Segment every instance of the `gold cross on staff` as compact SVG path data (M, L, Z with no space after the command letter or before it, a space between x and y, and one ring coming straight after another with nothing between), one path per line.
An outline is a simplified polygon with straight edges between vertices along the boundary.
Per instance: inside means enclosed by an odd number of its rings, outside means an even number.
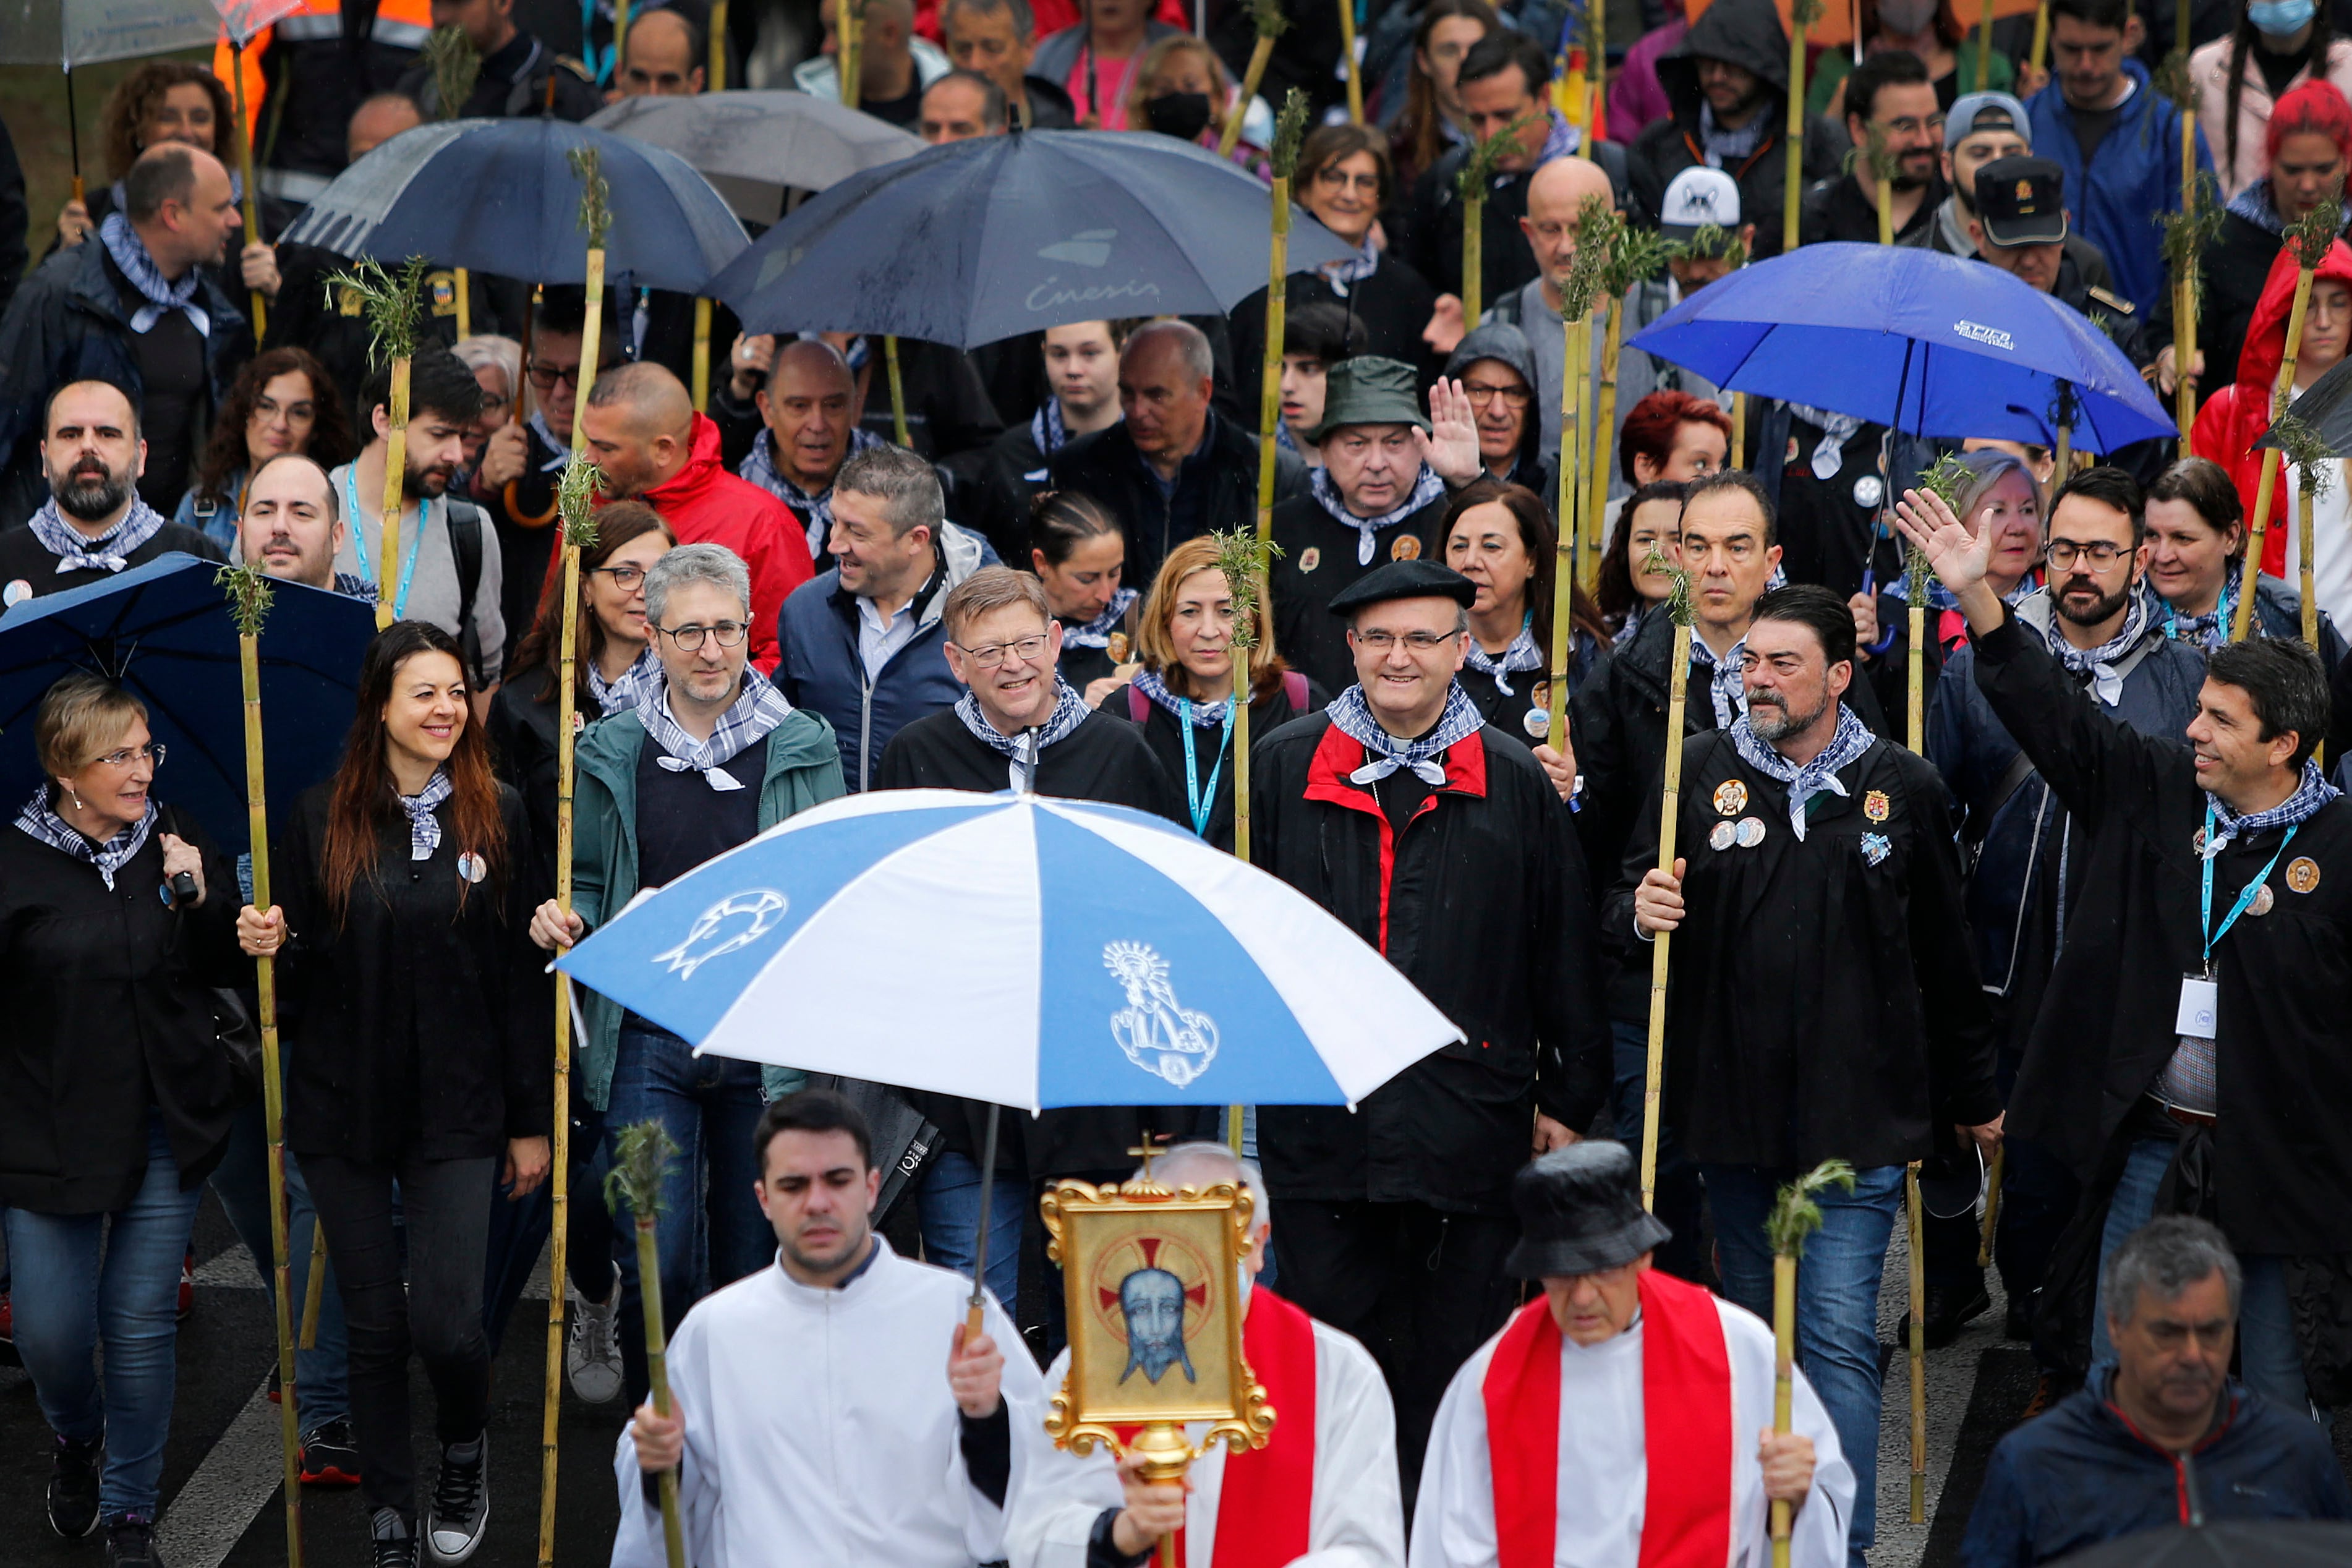
M1139 1160L1142 1166L1140 1179L1146 1182L1152 1181L1150 1160L1163 1150L1154 1143L1151 1134L1144 1134L1140 1147L1131 1148L1125 1152L1129 1156Z

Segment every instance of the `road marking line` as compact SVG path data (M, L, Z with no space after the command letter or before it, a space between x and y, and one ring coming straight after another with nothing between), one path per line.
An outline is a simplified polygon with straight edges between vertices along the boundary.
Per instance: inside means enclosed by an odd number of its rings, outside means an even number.
M269 1400L267 1376L166 1508L157 1528L157 1546L164 1559L181 1568L218 1568L279 1490L282 1473L279 1407Z

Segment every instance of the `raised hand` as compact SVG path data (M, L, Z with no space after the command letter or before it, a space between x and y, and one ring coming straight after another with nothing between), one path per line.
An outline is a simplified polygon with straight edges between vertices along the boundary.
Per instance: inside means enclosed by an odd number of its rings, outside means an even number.
M1896 526L1906 539L1924 550L1933 571L1958 595L1982 583L1989 565L1993 532L1987 516L1972 531L1938 494L1910 489L1893 508Z
M1477 478L1484 470L1473 406L1460 381L1440 378L1431 389L1429 399L1433 430L1426 436L1415 429L1416 445L1422 460L1448 483L1459 486Z

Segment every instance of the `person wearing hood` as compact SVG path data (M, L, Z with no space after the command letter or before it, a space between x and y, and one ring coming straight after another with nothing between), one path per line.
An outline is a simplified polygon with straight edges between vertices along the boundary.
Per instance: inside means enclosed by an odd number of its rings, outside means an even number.
M2083 233L2103 251L2116 279L2116 291L2142 309L2153 308L2168 289L2161 226L2151 219L2180 209L2180 110L2154 89L2147 68L2131 55L2144 33L2127 0L2051 0L2053 80L2025 102L2034 148L2061 165L2066 188L2080 194L2084 208L2078 216ZM2213 163L2200 129L2195 143L2197 167L2210 174Z
M1725 170L1738 183L1742 211L1762 217L1753 252L1760 259L1781 250L1785 176L1789 40L1771 0L1719 0L1693 24L1675 52L1660 61L1656 69L1674 112L1642 132L1631 152L1633 195L1643 211L1663 212L1665 187L1683 169L1701 165ZM1811 114L1806 118L1801 173L1808 183L1837 174L1844 141L1825 119Z
M681 544L723 544L743 562L751 574L751 659L763 676L775 670L780 655L776 627L785 597L813 576L813 566L797 521L788 508L766 490L726 471L720 463L719 429L708 416L695 411L685 385L661 365L641 363L624 365L596 379L582 418L585 456L603 468L607 498L640 500L661 514ZM550 558L550 583L562 567L560 552Z
M1535 357L1523 332L1513 323L1491 320L1465 335L1446 362L1443 379L1460 384L1470 402L1484 470L1499 483L1521 485L1546 500L1547 508L1556 506L1556 482L1547 478L1555 470L1541 458L1541 422L1531 408L1538 382Z

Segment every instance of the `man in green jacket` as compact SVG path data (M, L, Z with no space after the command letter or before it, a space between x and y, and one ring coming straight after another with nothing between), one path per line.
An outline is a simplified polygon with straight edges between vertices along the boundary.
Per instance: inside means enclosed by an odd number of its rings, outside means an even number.
M572 945L645 887L663 886L799 811L845 794L835 735L823 717L794 708L749 662L751 584L746 563L722 545L693 543L670 550L647 571L645 585L646 617L663 674L636 705L589 728L576 748L572 910L568 916L551 900L535 913L531 935L545 949ZM664 1184L659 1275L666 1320L672 1328L698 1297L695 1224L679 1218L706 1210L709 1284L715 1289L764 1268L773 1259L773 1234L758 1208L752 1130L768 1099L800 1089L805 1074L714 1057L697 1058L689 1043L596 994L582 991L577 1115L596 1130L659 1119L681 1151ZM632 1248L616 1264L622 1353L632 1405L646 1397L640 1288ZM611 1298L582 1313L612 1327Z

